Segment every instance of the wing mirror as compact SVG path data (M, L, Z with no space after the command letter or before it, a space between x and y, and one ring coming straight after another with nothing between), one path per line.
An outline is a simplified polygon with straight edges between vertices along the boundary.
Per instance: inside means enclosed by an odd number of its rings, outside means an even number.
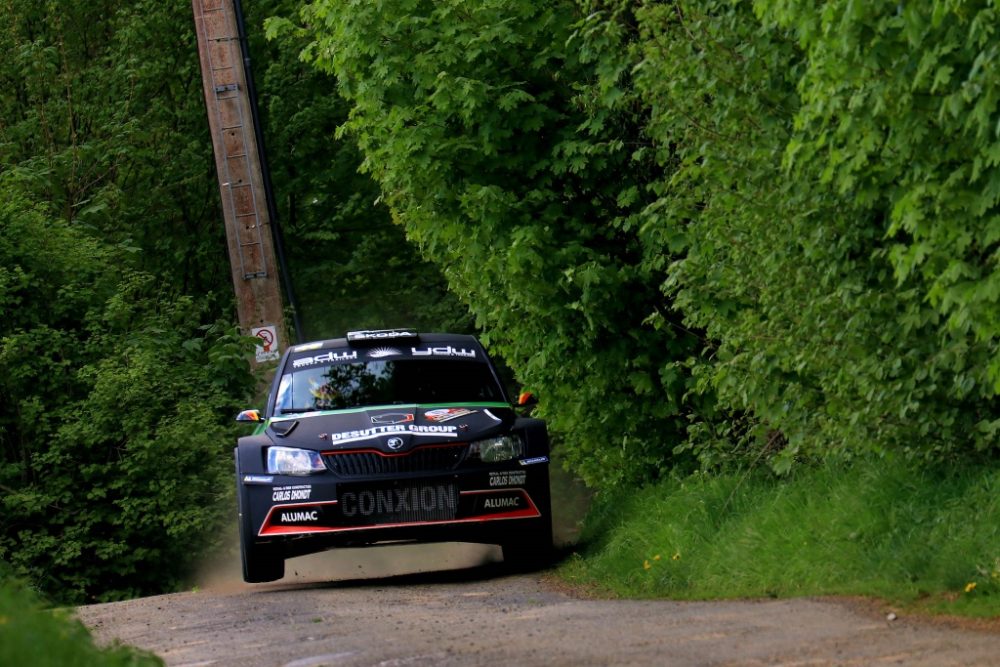
M522 391L519 395L517 401L517 406L521 408L531 408L538 404L538 400L531 391Z
M248 409L240 412L236 417L235 421L240 422L261 422L262 418L259 410L253 409Z

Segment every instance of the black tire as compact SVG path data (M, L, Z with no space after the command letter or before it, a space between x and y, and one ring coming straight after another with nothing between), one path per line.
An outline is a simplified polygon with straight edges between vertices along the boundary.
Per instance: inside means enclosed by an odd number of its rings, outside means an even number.
M241 542L241 556L244 580L248 583L261 583L279 580L284 576L285 566L285 561L281 554L269 545L249 545Z
M554 550L551 524L549 521L546 526L500 544L505 565L509 568L516 571L532 571L545 568L551 564L554 558Z
M273 581L283 578L285 569L285 563L283 555L276 545L264 544L255 544L253 540L253 534L250 522L249 512L246 508L246 501L240 480L239 458L238 449L235 453L237 489L238 518L242 571L244 581L248 583L261 583Z

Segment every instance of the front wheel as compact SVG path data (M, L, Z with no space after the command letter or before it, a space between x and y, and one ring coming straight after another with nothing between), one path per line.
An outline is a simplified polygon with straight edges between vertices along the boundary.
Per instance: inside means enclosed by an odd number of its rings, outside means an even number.
M241 478L238 449L234 456L236 465L236 490L240 546L242 569L244 581L248 583L261 583L273 581L280 579L284 576L285 566L284 556L275 545L254 543L247 500L244 490L239 482Z
M244 542L241 546L241 556L244 582L253 583L261 583L273 581L280 579L284 576L285 562L281 554L275 549L269 545L251 545Z
M554 557L554 550L551 523L548 523L544 528L529 532L501 544L502 553L505 564L510 568L517 571L531 571L544 568L551 564Z

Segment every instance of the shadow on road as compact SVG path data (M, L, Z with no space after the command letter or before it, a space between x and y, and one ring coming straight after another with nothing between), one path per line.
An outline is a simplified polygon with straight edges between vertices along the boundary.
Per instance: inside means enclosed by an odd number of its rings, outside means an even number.
M488 581L510 576L538 574L556 565L572 553L573 547L567 546L557 551L547 567L527 569L511 567L499 560L488 558L479 563L444 569L431 569L409 572L369 576L361 576L327 579L316 577L315 571L306 579L296 570L294 560L288 563L289 575L284 580L270 584L256 585L247 585L247 588L264 593L297 590L373 588L408 587L418 585L440 585L463 584ZM435 545L404 545L415 551L433 550L443 552L450 549L471 547L484 551L486 556L492 556L493 547L481 545L448 544ZM371 554L380 550L403 549L403 546L381 546L353 551ZM331 556L330 552L309 557L314 559L318 556ZM331 557L341 556L339 552Z

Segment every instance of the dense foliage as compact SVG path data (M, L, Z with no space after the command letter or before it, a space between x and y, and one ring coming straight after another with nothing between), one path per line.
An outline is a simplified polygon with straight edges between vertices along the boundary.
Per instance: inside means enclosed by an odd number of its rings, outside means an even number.
M356 326L414 325L427 329L482 329L485 341L536 393L571 466L594 485L649 482L671 471L765 462L783 472L804 458L869 453L934 461L994 456L1000 435L1000 316L1000 52L995 1L933 0L922 3L779 0L549 0L268 1L246 5L278 204L308 338L331 336ZM65 601L115 597L176 586L208 540L217 502L229 488L228 419L253 387L237 333L190 7L152 2L4 0L0 70L0 548L0 559Z
M636 169L631 156L640 137L625 134L635 127L635 109L587 109L576 84L589 72L571 38L578 16L573 3L491 2L413 2L383 4L316 2L302 14L317 39L304 53L339 78L340 91L354 104L346 127L365 153L364 167L377 178L394 215L430 259L442 267L451 287L474 313L487 341L545 399L552 428L565 440L568 460L591 480L640 480L670 467L670 449L682 439L688 415L682 407L686 378L678 363L698 348L698 338L680 327L645 325L650 315L665 323L677 320L644 259L638 230L628 217L647 203L639 188L647 172ZM288 23L274 21L270 30L280 32Z
M233 522L230 447L239 430L227 424L256 387L247 365L249 349L235 331L231 283L190 5L109 0L93 3L5 1L0 43L0 149L0 419L0 558L54 599L73 602L159 592L181 586L218 533L219 522ZM347 141L331 148L326 141L346 115L345 104L329 94L330 80L297 62L298 47L265 50L261 30L250 30L267 66L260 87L274 152L272 159L296 278L312 316L304 318L310 336L332 336L350 327L407 324L446 329L470 327L467 313L445 293L440 275L408 251L400 229L390 224L387 211L374 206L378 188L356 172L358 153ZM254 3L251 27L284 3Z
M638 85L654 114L651 126L661 142L670 139L677 170L664 182L669 198L652 224L663 229L685 226L685 254L671 269L664 284L692 323L703 327L718 344L704 376L730 406L749 410L767 426L780 429L789 445L775 464L785 470L799 451L872 450L938 458L996 447L996 332L989 329L996 298L995 244L988 231L995 216L997 165L997 78L995 72L996 47L988 38L997 17L987 3L827 3L821 13L805 2L758 2L754 7L702 2L677 4L674 13L651 7L638 14L646 41Z
M268 43L261 28L265 17L300 5L297 1L244 2L268 151L277 197L279 218L287 241L290 270L303 318L303 340L340 336L346 331L359 328L414 327L426 331L471 331L473 324L466 308L446 289L440 270L424 258L407 242L402 227L393 224L387 207L380 203L379 186L368 176L358 172L361 157L354 141L334 138L335 129L347 118L349 104L336 94L336 79L303 63L298 56L306 41L301 37Z
M233 434L225 424L252 387L244 344L231 323L231 291L221 224L217 223L211 152L204 121L196 57L189 13L151 3L43 3L11 1L5 6L8 19L0 29L0 49L9 56L0 65L0 298L4 312L0 334L0 556L57 600L77 601L162 591L176 585L187 575L218 522L218 503L229 488L227 443ZM177 34L191 53L177 59Z
M872 451L938 459L994 451L997 443L997 204L1000 173L996 8L990 1L835 2L687 0L668 2L501 0L369 3L316 0L302 9L299 32L312 38L303 57L338 77L340 93L353 104L346 132L356 137L393 213L473 310L492 343L543 396L554 427L565 436L572 464L594 483L647 480L694 453L704 466L767 457L777 470L787 470L799 456ZM292 32L292 22L275 20L272 32Z

